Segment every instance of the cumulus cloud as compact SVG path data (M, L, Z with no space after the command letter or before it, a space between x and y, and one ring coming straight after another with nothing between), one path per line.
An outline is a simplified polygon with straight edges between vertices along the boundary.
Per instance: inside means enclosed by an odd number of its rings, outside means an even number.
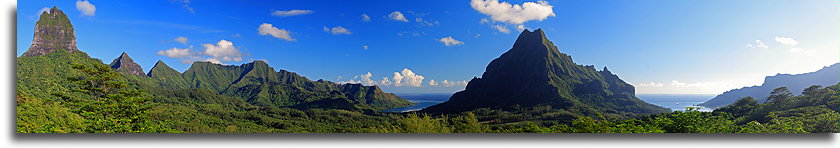
M88 1L86 0L82 1L76 1L76 9L82 12L82 15L89 16L93 16L95 15L96 7Z
M343 84L348 84L346 83L355 84L361 84L370 86L372 85L391 86L402 87L400 86L417 87L421 87L424 77L415 73L406 68L399 72L394 72L394 76L390 78L388 77L384 77L378 81L372 79L373 75L369 72L356 76L349 80L343 81L340 80L341 77L339 77L338 83ZM438 82L433 82L436 84Z
M767 45L760 40L755 40L755 41L754 45L753 43L749 43L745 46L748 48L770 48Z
M387 78L389 77L383 77L381 81L380 82L381 85L386 86L391 85L391 81Z
M525 29L525 26L521 24L519 25L516 26L516 27L518 31L521 31Z
M473 9L488 16L495 21L503 22L511 24L521 24L528 21L536 20L540 21L544 20L550 16L555 16L553 10L553 6L546 1L528 2L521 4L512 4L505 2L500 2L497 0L473 0L469 3Z
M392 20L405 22L409 22L404 15L404 14L398 11L395 11L391 13L388 16L388 18Z
M458 81L451 81L446 80L442 81L442 83L443 85L448 87L455 86L465 86L467 85L467 81L466 80Z
M203 53L205 55L210 56L214 59L222 61L235 61L237 62L242 61L242 57L243 55L241 51L234 46L232 42L225 40L221 40L215 44L205 44L201 45L206 49Z
M450 36L447 37L441 38L438 40L439 42L444 43L445 46L452 46L464 44L462 43L464 42L456 40Z
M500 25L496 25L491 27L493 28L499 31L499 32L507 34L511 32L510 31L507 27Z
M425 77L416 74L412 71L406 68L399 72L394 72L393 81L395 86L407 86L420 87L422 86L422 82Z
M369 48L369 46L367 45L363 45L362 47L364 50L368 50Z
M775 37L775 41L776 41L784 45L793 46L795 46L800 43L799 42L792 38L788 37Z
M290 36L290 32L284 29L280 29L276 27L275 27L271 24L266 23L262 23L259 27L258 29L258 33L261 35L265 36L266 35L270 35L274 37L279 39L283 39L287 41L293 41L297 40L295 39Z
M336 26L338 27L327 28L329 27L323 27L324 31L330 33L334 35L342 35L340 34L348 35L352 34L352 32L345 28L341 26Z
M182 49L173 47L168 50L166 50L158 51L157 54L171 58L182 58L194 56L195 55L199 53L193 52L191 50L193 46L188 47L190 48L184 48Z
M642 83L637 85L640 86L655 87L661 87L665 85L662 83L648 82L650 83Z
M216 64L223 64L219 59L211 58L207 58L201 61L204 61Z
M432 86L436 86L439 84L434 80L430 80L428 83L428 85Z
M276 10L271 13L273 16L284 17L299 15L302 15L311 14L315 12L311 10L284 10L286 11L280 10Z
M166 57L180 59L182 63L190 63L196 61L206 61L219 64L223 64L223 62L241 62L246 54L239 50L232 42L225 40L221 40L214 44L212 43L202 44L203 51L197 51L193 50L193 46L189 46L188 48L178 48L174 47L167 50L158 51L157 54Z
M181 36L180 36L176 38L175 37L174 41L182 44L187 44L188 38Z
M361 16L361 20L365 22L370 22L373 20L366 14L362 14Z

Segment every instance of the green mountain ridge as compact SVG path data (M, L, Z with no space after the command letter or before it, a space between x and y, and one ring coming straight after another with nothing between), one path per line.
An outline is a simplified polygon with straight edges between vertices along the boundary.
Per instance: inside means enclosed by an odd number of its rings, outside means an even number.
M109 67L116 70L116 71L121 73L126 74L141 76L146 76L141 67L130 58L127 53L123 52L119 57L113 60L111 64L109 64Z
M304 109L309 108L329 108L353 110L364 109L371 109L378 110L411 105L412 103L393 94L384 92L377 86L363 86L356 84L339 84L323 80L312 81L295 73L282 70L276 71L266 63L262 61L256 61L238 66L215 64L208 62L194 62L190 68L183 73L179 73L164 63L160 61L149 72L149 77L158 83L150 83L148 87L165 87L175 89L206 89L223 95L241 98L252 104L268 107L287 107Z
M489 64L481 78L473 78L468 84L465 90L452 95L449 101L421 110L421 112L438 113L456 113L483 108L510 110L515 108L548 105L555 109L564 110L577 115L592 115L601 113L624 114L644 114L668 112L668 109L647 103L635 97L635 89L612 73L605 67L602 71L598 71L592 66L577 65L572 61L571 56L561 53L553 43L547 39L540 28L532 32L527 30L521 33L511 49Z

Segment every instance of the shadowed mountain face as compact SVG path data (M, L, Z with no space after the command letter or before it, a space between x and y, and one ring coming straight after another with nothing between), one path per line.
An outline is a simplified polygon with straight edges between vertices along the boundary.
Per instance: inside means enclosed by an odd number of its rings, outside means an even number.
M142 67L141 67L136 63L124 52L117 58L116 59L115 58L109 66L113 69L114 69L118 72L125 74L135 75L140 76L146 76L146 75L143 71Z
M601 71L597 71L593 66L584 66L575 64L569 56L560 52L545 36L540 28L532 32L526 30L520 34L517 40L511 49L490 63L481 78L474 78L470 81L465 90L454 94L449 101L423 109L422 112L441 113L454 113L472 110L480 108L509 109L515 106L522 106L549 105L557 109L562 109L581 114L590 114L598 112L615 112L648 113L666 112L669 110L642 101L634 96L635 91L633 86L629 85L605 68Z
M24 57L28 57L47 54L59 50L65 50L71 52L77 52L78 51L76 44L74 29L66 15L55 7L54 7L47 12L44 12L40 15L40 19L36 22L33 40L31 45L27 52L22 55Z
M719 108L731 104L744 97L750 96L754 98L760 103L764 103L772 90L781 87L788 87L788 89L796 95L801 94L804 89L810 86L815 85L828 86L837 84L840 80L840 62L823 68L817 71L809 73L790 75L792 74L778 74L774 76L769 76L765 77L764 83L759 86L744 87L727 91L715 97L710 100L699 105L711 108Z

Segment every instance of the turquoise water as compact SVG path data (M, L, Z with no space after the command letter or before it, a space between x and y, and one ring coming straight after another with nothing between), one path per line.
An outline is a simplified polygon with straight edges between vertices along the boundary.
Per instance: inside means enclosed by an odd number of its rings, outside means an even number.
M699 107L694 105L702 103L714 97L716 95L672 94L640 94L636 96L646 102L668 108L674 111L682 111L686 110L686 107ZM402 112L415 111L447 101L452 94L448 93L398 93L397 95L410 101L416 104L408 107L395 108L382 111L384 112ZM712 109L701 107L700 106L700 111L712 111Z
M669 108L673 111L682 111L686 110L686 107L700 107L699 111L711 111L714 109L707 108L700 106L696 106L696 104L699 104L709 100L716 95L707 95L685 94L638 94L637 97L646 102L664 107Z
M450 93L398 93L397 95L411 102L415 103L415 105L407 107L394 108L382 111L383 112L402 112L415 111L447 101L452 94Z

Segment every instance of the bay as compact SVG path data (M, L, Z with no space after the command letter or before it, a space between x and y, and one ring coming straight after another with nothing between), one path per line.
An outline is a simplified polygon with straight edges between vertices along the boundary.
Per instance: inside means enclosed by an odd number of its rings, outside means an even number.
M713 109L695 105L709 100L716 95L710 94L638 94L637 97L646 102L656 105L671 109L673 111L685 111L687 107L695 107L699 108L699 111L712 111ZM404 112L415 111L447 101L452 94L450 93L397 93L397 95L411 102L415 103L414 105L406 107L394 108L382 111L383 112Z

